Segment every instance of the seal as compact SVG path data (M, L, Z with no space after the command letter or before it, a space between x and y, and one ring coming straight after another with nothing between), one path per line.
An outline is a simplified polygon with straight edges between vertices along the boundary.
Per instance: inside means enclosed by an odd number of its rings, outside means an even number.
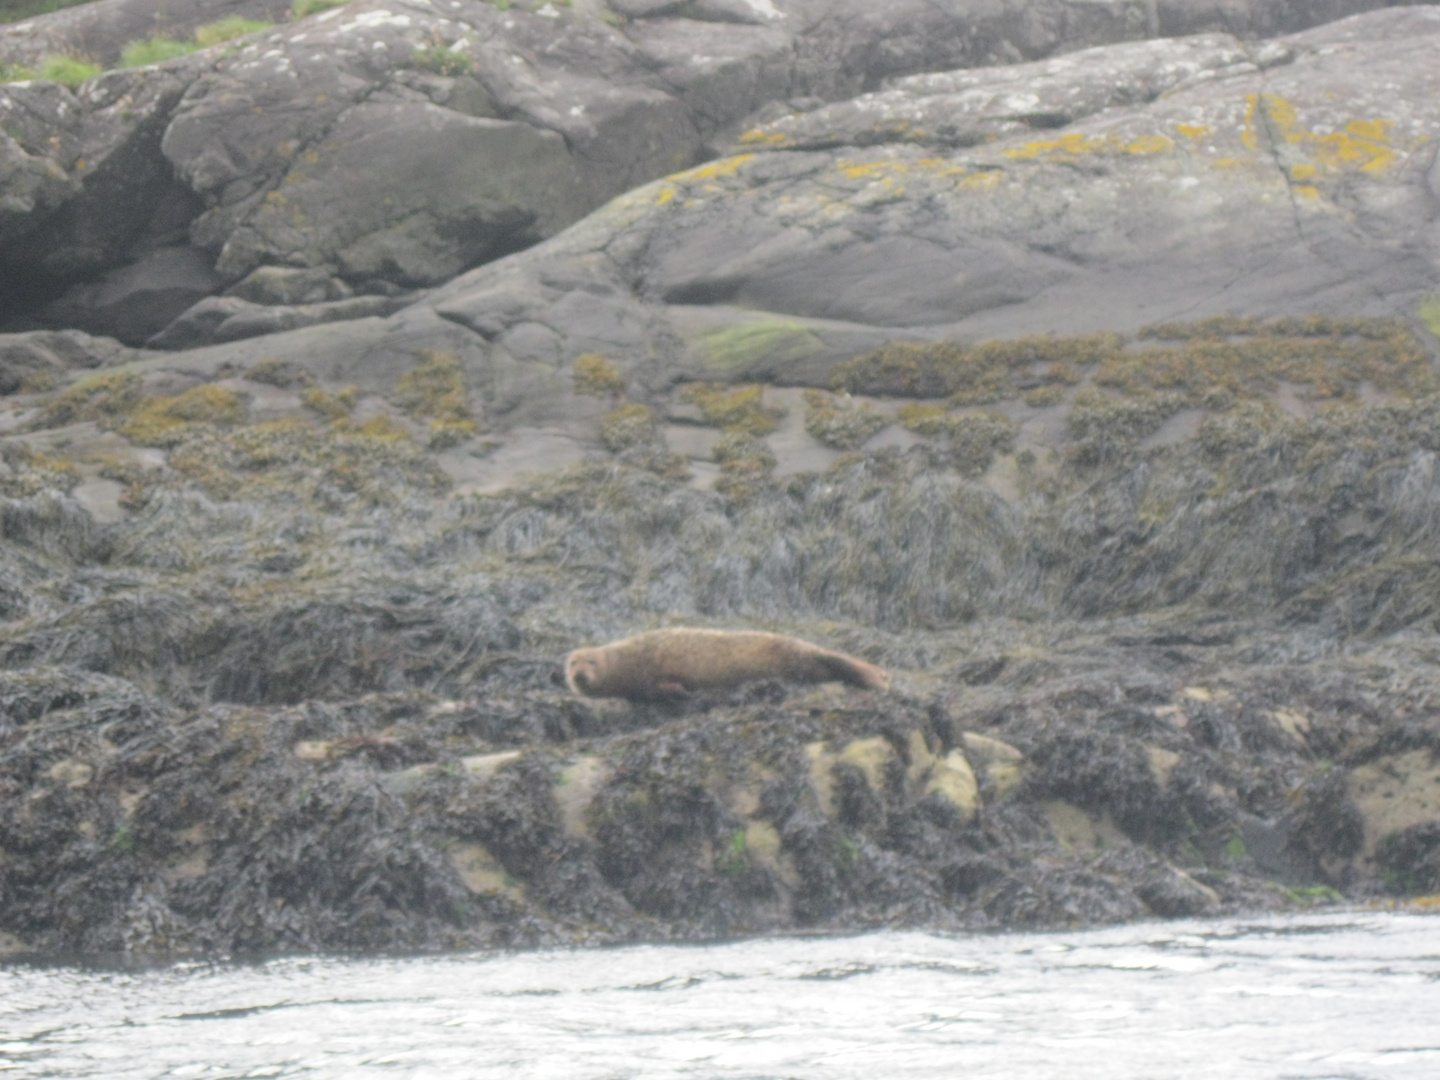
M566 659L566 678L573 691L589 697L617 697L637 701L673 698L699 690L732 688L749 681L770 678L806 683L839 681L865 689L884 690L890 687L890 677L884 669L859 659L788 636L765 632L683 628L670 628L643 633L604 645L576 649Z

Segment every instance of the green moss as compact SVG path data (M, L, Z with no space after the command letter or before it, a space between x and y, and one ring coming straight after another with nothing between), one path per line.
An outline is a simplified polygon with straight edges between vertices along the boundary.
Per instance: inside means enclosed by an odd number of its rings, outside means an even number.
M291 16L295 19L300 19L312 14L337 7L343 6L350 0L294 0L291 7Z
M100 66L78 57L56 54L43 57L37 72L38 78L74 88L84 81L99 74Z
M1225 849L1225 854L1229 859L1238 861L1246 856L1248 850L1246 844L1240 836L1234 836L1227 843Z
M448 77L457 77L471 74L474 69L474 59L468 54L440 45L416 50L405 62L405 66Z
M39 77L35 70L24 65L0 63L0 84L6 83L30 81Z
M765 406L763 402L764 387L758 384L739 385L696 383L685 388L682 395L685 400L699 407L708 423L726 429L733 429L755 436L764 435L774 431L785 414L784 410Z
M782 321L744 323L711 330L701 335L699 342L700 351L708 364L725 371L744 369L764 361L781 364L801 362L819 355L824 347L819 337L803 323Z
M1339 902L1344 899L1343 895L1331 886L1323 885L1303 887L1294 887L1286 889L1286 894L1292 903L1305 906L1313 906L1321 904Z
M1427 298L1420 303L1417 309L1417 316L1431 333L1440 338L1440 296L1433 296Z
M658 430L655 416L652 410L646 406L638 404L630 404L614 410L602 420L599 434L602 442L613 454L655 442Z
M737 877L745 873L749 868L746 835L742 828L733 832L728 842L714 860L714 867L717 872L728 877Z
M271 28L272 23L236 16L231 16L196 28L192 41L180 41L159 33L147 39L128 43L122 50L120 65L124 67L135 67L155 64L233 39Z
M804 396L806 408L805 426L808 433L824 445L840 450L854 450L891 422L867 402L857 406L824 391L808 390Z
M625 392L626 381L623 375L613 363L602 355L590 353L579 356L574 364L574 385L576 394L601 398L617 398Z
M158 34L148 39L128 43L123 47L120 63L122 67L137 67L155 64L196 51L200 46L191 42L184 42L172 39L162 34Z
M273 24L267 21L250 19L237 15L228 17L197 27L194 36L195 40L200 47L207 47L271 28Z

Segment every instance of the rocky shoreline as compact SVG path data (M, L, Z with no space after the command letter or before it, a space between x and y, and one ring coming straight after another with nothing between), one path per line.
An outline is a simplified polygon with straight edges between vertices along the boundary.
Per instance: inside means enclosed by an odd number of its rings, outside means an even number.
M1430 896L1440 892L1440 234L1436 230L1440 9L1392 7L1305 29L1274 5L1253 5L1252 25L1212 25L1202 5L1172 4L1175 27L987 23L958 4L728 3L390 6L364 0L226 45L65 87L36 80L3 86L0 261L8 288L0 360L0 954L170 956L695 940L897 926L958 930L1052 927ZM762 683L661 706L581 700L563 684L569 649L675 624L779 630L885 666L891 692ZM99 0L0 35L0 60L55 37L130 0ZM443 47L470 66L431 72L411 55Z

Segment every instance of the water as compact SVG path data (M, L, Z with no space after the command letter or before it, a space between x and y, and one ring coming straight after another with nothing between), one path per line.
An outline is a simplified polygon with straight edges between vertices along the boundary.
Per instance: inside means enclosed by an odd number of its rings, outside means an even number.
M1004 1078L1008 1080L1190 1080L1440 1077L1440 917L1406 913L1354 912L1242 921L1158 923L1070 933L953 937L893 932L845 938L769 940L700 947L650 947L397 959L288 959L258 964L183 964L149 972L0 966L0 1070L27 1077L358 1077L768 1080L772 1078Z

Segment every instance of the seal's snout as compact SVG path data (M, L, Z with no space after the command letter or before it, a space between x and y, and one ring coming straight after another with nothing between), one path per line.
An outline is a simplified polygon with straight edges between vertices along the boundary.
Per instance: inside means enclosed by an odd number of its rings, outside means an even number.
M567 658L566 667L566 679L572 690L583 695L590 695L595 687L598 674L596 660L578 650Z

